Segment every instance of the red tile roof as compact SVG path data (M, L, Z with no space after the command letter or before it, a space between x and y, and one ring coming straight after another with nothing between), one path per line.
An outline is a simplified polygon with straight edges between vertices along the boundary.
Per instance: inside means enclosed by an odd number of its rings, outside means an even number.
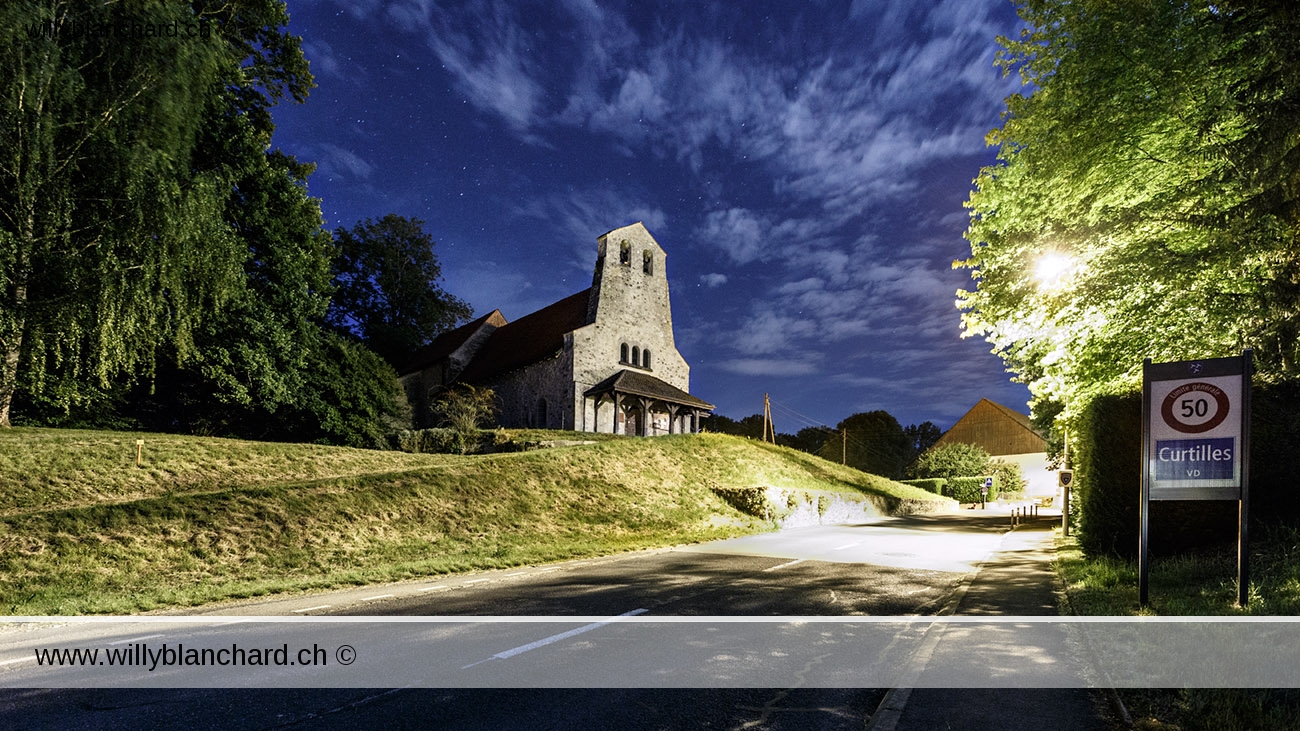
M479 385L496 376L533 364L556 354L563 349L564 335L587 324L588 302L591 290L586 289L497 329L487 340L461 375L459 380Z

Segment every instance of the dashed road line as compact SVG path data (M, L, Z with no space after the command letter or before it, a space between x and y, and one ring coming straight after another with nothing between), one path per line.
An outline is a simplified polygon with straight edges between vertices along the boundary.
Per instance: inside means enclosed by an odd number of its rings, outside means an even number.
M796 565L804 562L807 559L797 559L792 561L763 569L762 572L769 572Z
M617 622L620 618L634 616L646 613L648 609L641 608L633 610L602 621L586 625L501 652L483 660L462 667L462 669L471 668L494 659L506 659L601 627Z
M302 609L292 610L293 613L304 613L328 608L332 605L325 604Z
M446 590L450 588L449 586L445 585L435 585L435 586L419 588L418 591L421 592L425 592L442 590Z
M394 594L385 594L374 596L361 598L361 601L369 602L370 601L376 601L384 599L394 598Z
M141 641L154 638L163 637L163 634L154 634L150 635L126 639L108 643L111 646Z

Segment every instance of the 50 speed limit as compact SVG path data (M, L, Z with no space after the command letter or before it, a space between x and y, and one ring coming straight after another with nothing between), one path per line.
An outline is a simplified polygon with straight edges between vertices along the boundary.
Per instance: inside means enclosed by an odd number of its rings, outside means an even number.
M1210 383L1194 382L1182 385L1172 390L1162 402L1160 411L1162 419L1170 428L1181 433L1194 434L1210 431L1224 422L1227 418L1231 409L1228 395L1220 388Z

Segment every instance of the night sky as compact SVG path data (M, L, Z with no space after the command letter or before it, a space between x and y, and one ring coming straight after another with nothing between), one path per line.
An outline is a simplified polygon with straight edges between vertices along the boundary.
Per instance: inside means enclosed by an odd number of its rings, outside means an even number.
M904 425L929 420L946 429L983 396L1025 412L1028 391L1010 379L983 339L961 337L954 290L974 284L950 262L967 256L965 200L978 169L995 159L983 139L1020 83L992 66L998 35L1015 35L1021 26L1008 0L709 3L478 2L289 0L292 33L300 35L318 85L304 105L281 105L273 145L319 166L309 183L331 229L391 213L423 219L443 266L446 288L484 314L497 307L511 320L590 286L599 234L641 220L666 250L677 345L691 367L691 391L734 419L761 411L764 391L772 394L776 429L790 433L813 423L833 424L852 413L884 408Z

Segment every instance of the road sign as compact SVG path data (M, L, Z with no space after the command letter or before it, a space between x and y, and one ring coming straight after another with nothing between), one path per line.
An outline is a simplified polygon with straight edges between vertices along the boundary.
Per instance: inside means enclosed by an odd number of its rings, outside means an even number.
M1146 464L1151 500L1237 499L1240 495L1244 457L1242 441L1246 412L1245 378L1241 357L1146 365L1144 369Z
M1058 487L1070 487L1073 479L1073 469L1063 469L1058 471Z
M1162 500L1234 500L1238 502L1238 604L1244 607L1248 599L1249 573L1248 542L1250 414L1252 351L1248 349L1239 357L1153 364L1147 359L1143 367L1141 518L1139 557L1139 602L1145 606L1148 598L1150 501Z

